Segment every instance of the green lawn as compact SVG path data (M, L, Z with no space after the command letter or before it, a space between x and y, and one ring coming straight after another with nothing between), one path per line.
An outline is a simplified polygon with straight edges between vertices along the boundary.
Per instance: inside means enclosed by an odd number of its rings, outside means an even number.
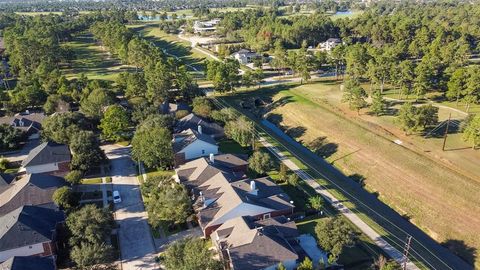
M74 37L72 41L65 43L64 45L72 50L75 58L70 65L64 66L63 70L67 78L77 78L83 73L90 79L110 80L111 81L115 80L118 74L124 71L133 70L133 68L123 65L114 57L109 54L109 53L96 43L91 34L83 34Z
M170 177L174 175L176 173L172 170L166 170L168 171L162 170L151 168L147 168L145 169L146 171L147 179L156 176L170 176Z
M179 39L176 35L167 33L159 29L158 24L152 23L144 23L131 26L130 25L130 29L134 30L145 38L151 41L158 47L165 51L168 54L176 56L180 60L184 63L191 72L195 72L196 69L200 72L205 69L204 63L206 56L196 50L192 50L191 45L189 42ZM202 74L194 74L199 76Z
M250 147L243 147L240 145L235 141L231 139L223 139L218 142L219 147L219 151L223 153L238 154L250 154L252 151Z
M81 183L84 184L101 184L102 182L102 178L98 177L100 178L87 178L82 180Z

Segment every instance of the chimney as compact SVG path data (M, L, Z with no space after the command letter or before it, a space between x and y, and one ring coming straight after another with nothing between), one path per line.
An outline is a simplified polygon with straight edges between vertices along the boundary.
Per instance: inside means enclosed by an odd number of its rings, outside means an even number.
M213 164L215 160L214 161L215 157L214 159L214 154L212 153L209 154L209 159L212 164Z
M254 180L251 180L250 183L250 189L251 191L255 191L256 189L256 185Z
M202 126L200 125L198 125L197 130L199 134L202 134Z

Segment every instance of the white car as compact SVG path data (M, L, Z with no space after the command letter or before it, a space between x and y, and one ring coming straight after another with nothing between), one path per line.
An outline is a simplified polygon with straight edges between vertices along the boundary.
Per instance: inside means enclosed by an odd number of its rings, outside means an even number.
M119 191L115 191L117 190L113 191L113 202L116 203L120 203L122 201L120 196Z

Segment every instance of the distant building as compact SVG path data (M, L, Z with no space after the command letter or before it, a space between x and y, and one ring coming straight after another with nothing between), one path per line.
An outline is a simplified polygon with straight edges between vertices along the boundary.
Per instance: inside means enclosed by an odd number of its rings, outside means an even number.
M59 144L52 142L45 142L31 150L29 154L26 159L22 162L21 166L24 171L28 174L43 173L49 173L61 175L67 173L69 170L69 166L71 159L71 154L68 146L63 144Z
M56 254L57 247L56 242L57 238L57 230L66 219L63 212L37 206L22 206L0 217L0 262L3 262L14 256L31 256L48 257Z
M241 64L245 65L253 62L254 60L255 59L260 57L261 56L256 53L245 49L241 49L241 50L233 54L234 59L235 59Z
M54 256L49 257L45 257L31 256L32 257L24 256L15 256L10 258L4 262L0 264L0 270L55 270L57 269Z
M46 117L45 113L31 113L27 110L26 112L17 114L11 117L4 117L0 118L0 124L7 124L16 128L24 132L29 139L38 139L40 136L41 124Z
M53 202L52 197L53 193L59 188L67 185L64 179L60 177L44 174L28 174L16 181L9 180L9 184L4 184L0 181L0 216L12 211L22 206L27 205L40 206L54 209L57 208Z
M195 21L193 27L194 33L199 34L204 33L213 32L216 30L217 26L220 21L220 19L211 19L213 20L205 21Z
M198 130L194 130L190 129L184 131L180 133L174 134L173 139L173 145L175 166L177 166L185 163L185 161L205 156L209 156L211 154L215 155L218 154L218 146L215 140L210 135L203 134L202 130L202 126L198 126Z
M320 43L320 49L324 51L330 51L334 48L342 43L341 39L337 38L330 38L324 42Z
M174 133L180 133L188 129L197 130L199 125L202 129L202 133L211 136L215 139L218 139L224 137L224 128L214 122L210 122L190 112L190 114L184 117L177 121L176 125L174 127Z
M238 217L228 220L213 233L211 238L219 253L224 262L228 262L231 270L238 270L276 269L280 262L289 270L293 270L303 258L305 253L298 243L296 239L299 235L294 221L290 221L283 216L274 218L270 218L262 220L253 220L248 217Z

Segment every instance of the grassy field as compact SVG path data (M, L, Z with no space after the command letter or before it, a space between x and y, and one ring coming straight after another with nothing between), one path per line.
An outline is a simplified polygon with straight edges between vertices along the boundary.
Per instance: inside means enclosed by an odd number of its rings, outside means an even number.
M152 23L144 23L140 24L131 25L128 27L135 31L152 42L167 53L176 57L184 63L191 72L196 73L201 73L205 69L204 64L206 57L202 54L196 51L197 50L192 50L189 42L179 39L176 35L167 33L159 29L158 24Z
M359 16L364 12L360 10L355 10L350 13L352 14L335 14L330 16L331 19L334 20L334 21L342 18L346 18L353 19Z
M91 34L84 34L74 37L73 41L66 43L65 45L72 49L75 55L75 58L70 66L64 67L64 74L69 78L74 78L78 77L83 73L90 79L115 80L119 72L130 70L128 66L122 64L116 59L110 55L107 51L102 49L98 44L96 44Z
M338 86L333 83L322 83L296 87L283 87L283 90L276 89L271 91L264 89L239 95L246 97L258 96L274 102L270 112L295 138L307 145L316 138L323 137L333 146L334 150L327 159L346 174L356 178L363 178L367 189L378 194L380 198L400 213L404 215L438 241L445 243L463 243L465 247L454 250L472 263L471 248L480 249L480 240L477 236L480 223L479 215L471 213L480 213L479 182L456 173L440 165L431 159L448 159L429 153L424 156L393 143L391 137L395 137L387 130L361 118L357 119L341 107L335 106L332 98L328 97L330 91L335 91ZM459 156L470 156L473 163L478 162L478 152L471 151ZM339 95L330 94L335 98Z

